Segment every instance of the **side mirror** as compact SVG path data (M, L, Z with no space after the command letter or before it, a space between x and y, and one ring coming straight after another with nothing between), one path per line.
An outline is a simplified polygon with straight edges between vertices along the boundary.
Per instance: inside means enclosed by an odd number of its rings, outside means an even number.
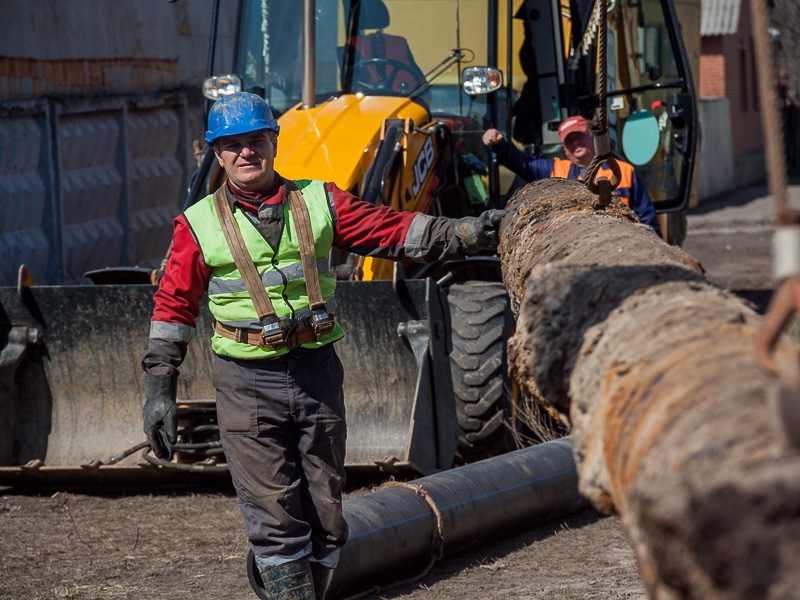
M203 95L210 100L217 100L222 97L238 92L242 91L242 79L237 75L231 73L226 75L214 76L205 80L203 84Z
M467 67L462 72L461 78L463 91L470 96L484 95L495 91L501 87L503 83L503 76L500 70L490 67Z

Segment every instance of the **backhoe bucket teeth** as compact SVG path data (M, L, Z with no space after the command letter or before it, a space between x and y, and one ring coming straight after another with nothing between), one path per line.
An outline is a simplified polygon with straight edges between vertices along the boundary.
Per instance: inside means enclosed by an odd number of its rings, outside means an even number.
M207 445L218 449L199 465L185 464L186 456L154 466L155 459L138 451L143 442L141 409L144 401L144 375L139 362L147 345L154 287L149 285L124 286L65 286L0 289L0 422L4 423L4 435L0 437L0 486L30 481L63 480L169 478L182 467L184 472L199 473L224 470L224 456L212 439ZM336 315L347 335L335 345L345 367L345 392L348 426L347 466L411 470L425 474L452 467L457 435L448 358L449 320L446 297L432 280L401 281L396 292L390 281L338 282ZM201 421L189 427L195 435L202 430L206 441L216 423L211 382L213 355L210 349L211 315L204 306L198 321L197 333L179 375L178 397L183 413Z

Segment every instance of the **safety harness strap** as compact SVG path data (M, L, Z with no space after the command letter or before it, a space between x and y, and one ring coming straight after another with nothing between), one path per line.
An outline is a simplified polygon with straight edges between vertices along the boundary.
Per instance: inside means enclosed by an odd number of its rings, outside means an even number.
M316 252L308 209L301 193L293 181L286 179L286 186L290 209L298 240L306 286L312 318L312 326L318 337L331 332L334 327L334 318L327 313L325 301L322 296L317 265Z
M222 230L236 266L240 273L256 310L260 322L277 319L276 313L246 246L240 230L236 222L225 192L226 185L224 185L215 192L213 197L215 209L221 225Z
M291 212L293 221L298 238L300 253L309 301L309 305L312 311L325 308L325 303L322 296L311 224L307 207L301 193L292 180L287 180L286 185Z

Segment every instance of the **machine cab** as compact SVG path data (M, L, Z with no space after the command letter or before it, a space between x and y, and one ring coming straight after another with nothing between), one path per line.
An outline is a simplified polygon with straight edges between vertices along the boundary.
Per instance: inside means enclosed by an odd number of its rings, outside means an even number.
M457 151L481 175L484 187L495 204L501 205L513 189L513 175L497 168L480 138L485 128L496 127L526 152L547 157L562 151L555 129L564 118L578 113L590 118L598 106L598 18L593 0L315 0L313 44L303 43L303 3L274 0L243 0L235 65L243 89L264 95L277 116L300 109L305 86L312 86L313 96L304 102L317 105L345 97L355 98L363 116L385 109L369 99L380 97L406 98L418 106L413 126L439 120L450 126ZM608 7L607 70L607 105L611 150L634 166L645 183L658 212L680 211L688 203L696 137L695 92L672 0L610 0ZM466 89L462 77L466 68L490 67L502 72L502 85L491 93ZM317 150L330 156L333 150L330 146Z
M611 0L607 7L607 107L611 150L634 166L644 181L658 212L682 210L688 202L696 142L695 93L687 57L672 0ZM597 33L599 14L594 0L524 0L514 14L514 20L521 22L523 38L518 45L522 73L516 73L512 85L519 95L513 110L512 136L522 145L533 144L543 155L557 152L560 145L556 130L560 121L568 115L579 114L589 117L597 107L599 58Z

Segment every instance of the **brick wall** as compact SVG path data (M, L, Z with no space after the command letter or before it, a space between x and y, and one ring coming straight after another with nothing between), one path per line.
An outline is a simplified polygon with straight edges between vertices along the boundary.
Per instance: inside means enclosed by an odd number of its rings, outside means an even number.
M701 43L700 73L698 89L700 97L707 98L719 98L726 97L725 55L723 53L722 36L704 36Z
M733 155L736 185L748 185L763 180L765 176L763 144L760 120L757 78L755 68L755 59L749 1L742 0L738 32L730 35L703 36L701 45L699 94L703 98L727 98L730 103L731 144Z

